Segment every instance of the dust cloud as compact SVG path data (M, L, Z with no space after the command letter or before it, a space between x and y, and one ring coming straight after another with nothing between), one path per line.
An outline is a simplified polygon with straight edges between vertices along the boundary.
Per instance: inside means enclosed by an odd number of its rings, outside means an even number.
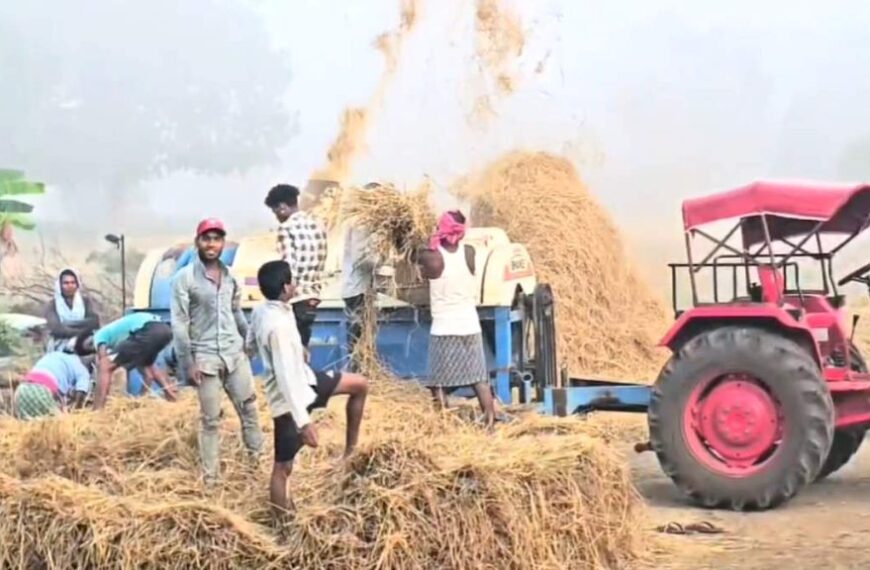
M364 107L351 107L344 109L341 115L339 132L328 151L326 165L318 169L311 175L311 179L345 182L349 175L355 159L365 147L365 138L372 115L382 107L384 96L396 73L399 59L405 39L415 26L418 18L417 0L400 0L400 24L396 30L379 35L373 43L374 47L381 52L384 58L385 66L372 96ZM304 198L304 205L309 206L319 197L307 194Z
M303 184L311 176L382 178L410 188L425 175L441 185L514 149L542 150L564 156L568 144L590 149L603 158L591 166L572 156L592 192L627 236L627 246L659 276L668 257L680 255L679 200L765 177L863 180L870 177L870 110L868 106L870 45L862 41L870 24L870 4L853 0L813 3L757 2L702 3L686 0L593 2L484 0L379 0L326 4L317 0L190 0L182 4L168 0L129 4L98 0L88 12L62 0L33 0L0 5L0 64L7 87L0 96L0 168L15 168L48 185L47 195L34 201L37 230L71 244L101 245L104 233L124 231L139 248L165 242L166 234L187 236L196 220L205 215L223 216L235 233L261 230L274 222L262 204L263 194L276 182ZM38 238L31 232L18 233L24 255ZM472 126L469 115L477 105L487 120Z
M526 40L519 17L503 0L477 0L475 8L475 25L474 48L479 70L478 85L477 90L482 91L478 94L472 107L471 122L484 124L488 120L496 115L495 106L497 99L510 95L515 91L519 77L519 71L516 67L515 62L522 54Z

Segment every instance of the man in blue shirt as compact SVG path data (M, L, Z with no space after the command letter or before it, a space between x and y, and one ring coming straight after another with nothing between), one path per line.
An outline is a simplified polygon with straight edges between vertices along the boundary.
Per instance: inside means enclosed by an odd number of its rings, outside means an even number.
M60 414L69 407L79 408L83 405L91 386L91 374L82 357L64 352L50 352L40 358L33 367L24 377L16 388L13 396L14 416L20 419L29 419Z
M172 402L177 398L165 372L155 365L158 354L172 341L172 333L170 325L162 322L158 316L147 313L131 313L106 325L89 336L83 335L76 340L76 353L86 353L96 351L98 372L97 387L93 408L100 409L105 405L112 373L120 367L128 370L139 369L148 388L155 379L163 389L164 398Z

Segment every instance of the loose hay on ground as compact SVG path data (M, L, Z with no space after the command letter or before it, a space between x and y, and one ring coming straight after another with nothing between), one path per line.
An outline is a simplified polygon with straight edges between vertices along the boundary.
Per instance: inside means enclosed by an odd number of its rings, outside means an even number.
M568 429L559 435L501 427L492 437L450 416L433 412L424 391L382 380L367 409L361 447L346 465L339 462L344 425L340 403L319 414L321 448L303 451L290 486L298 506L297 520L286 528L287 545L279 545L266 507L267 461L256 468L246 465L238 442L237 423L228 406L223 427L224 481L215 492L205 492L199 483L196 447L197 405L190 393L175 405L155 400L113 401L103 413L82 413L35 423L0 421L0 567L201 568L260 567L345 568L435 568L624 567L639 553L638 501L622 464L599 441ZM271 426L262 407L263 426Z

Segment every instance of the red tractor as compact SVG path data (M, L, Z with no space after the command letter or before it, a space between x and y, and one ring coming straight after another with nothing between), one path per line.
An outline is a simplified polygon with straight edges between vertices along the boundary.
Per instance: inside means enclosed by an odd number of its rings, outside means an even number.
M688 262L670 265L676 321L661 342L673 352L651 391L648 412L650 443L663 469L679 488L703 506L742 509L769 509L793 497L803 486L831 474L844 465L859 448L870 425L870 373L852 339L857 318L848 331L844 321L845 298L837 289L852 282L870 285L870 263L837 280L833 277L832 258L870 225L870 186L758 182L730 191L684 202L682 209ZM681 311L676 281L689 275L691 306ZM692 250L699 238L710 246L701 259ZM723 225L724 238L716 238L716 225Z

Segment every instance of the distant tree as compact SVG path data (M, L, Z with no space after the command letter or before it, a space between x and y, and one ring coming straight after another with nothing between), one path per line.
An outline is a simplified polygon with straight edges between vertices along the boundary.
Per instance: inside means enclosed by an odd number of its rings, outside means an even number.
M87 263L94 265L100 273L106 289L120 289L120 276L121 272L119 251L113 247L109 249L91 252L86 259ZM132 285L135 281L136 275L145 257L145 253L135 249L127 249L125 253L126 274L125 276L128 301L132 300L133 290Z
M52 298L58 273L61 269L74 266L57 247L46 249L44 245L40 255L42 262L27 264L20 273L0 284L0 299L6 302L6 310L34 315L42 315L46 303ZM80 269L84 284L88 294L94 302L96 310L104 320L111 320L120 316L122 296L120 262L119 253L115 248L91 252L86 259L88 266ZM127 259L127 302L132 301L135 276L146 254L134 249L128 249L126 253Z
M180 170L212 174L240 172L276 159L276 150L292 136L294 123L284 104L291 76L284 55L274 50L256 4L242 0L154 0L147 2L94 1L87 8L62 0L29 0L25 2L4 2L0 8L0 63L4 84L16 88L4 90L0 114L0 157L22 167L50 183L84 190L100 202L76 205L81 208L119 205L139 182ZM85 192L63 192L63 196L78 200Z
M19 251L13 235L13 227L26 230L31 230L36 226L30 217L34 206L10 196L35 195L44 193L44 184L26 180L22 171L14 170L0 169L0 242L2 242L3 250L0 256L14 255Z

